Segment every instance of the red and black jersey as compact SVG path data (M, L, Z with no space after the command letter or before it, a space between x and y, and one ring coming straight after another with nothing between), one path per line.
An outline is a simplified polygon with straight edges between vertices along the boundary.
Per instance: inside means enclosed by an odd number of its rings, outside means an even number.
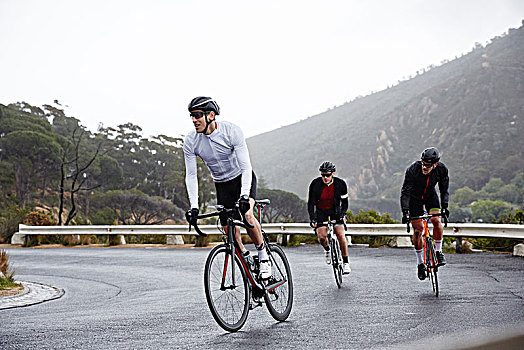
M332 201L332 205L330 209L333 209L337 216L345 215L349 205L347 185L345 181L337 177L333 177L333 182L330 187L333 189L328 188L323 192L324 188L328 187L323 182L321 176L313 180L309 186L308 199L308 212L311 220L316 220L315 213L317 208L322 209L318 207L319 201L321 206L328 207L330 203L327 203L331 190L333 191ZM324 199L321 198L324 192Z

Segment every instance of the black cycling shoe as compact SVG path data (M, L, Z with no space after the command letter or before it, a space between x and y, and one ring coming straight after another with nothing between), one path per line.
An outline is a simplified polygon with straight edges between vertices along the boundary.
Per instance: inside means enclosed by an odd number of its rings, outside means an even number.
M425 280L426 276L426 269L424 264L422 263L420 264L418 264L418 274L417 274L419 279L421 280Z
M439 251L436 251L436 255L438 266L442 266L446 265L446 261L443 253Z

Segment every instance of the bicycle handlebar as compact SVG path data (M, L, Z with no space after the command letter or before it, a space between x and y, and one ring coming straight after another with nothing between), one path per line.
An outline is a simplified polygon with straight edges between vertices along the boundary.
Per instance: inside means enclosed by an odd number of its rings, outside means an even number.
M443 217L444 223L444 227L447 227L448 222L448 218L447 216L442 214L443 213L437 213L433 214L426 214L419 216L414 217L410 217L409 216L408 221L406 224L408 234L410 231L410 222L414 220L420 220L418 219L427 220L433 217Z
M232 213L236 208L242 219L242 221L234 220L235 224L242 226L246 228L254 228L254 225L253 225L247 221L246 217L238 209L238 203L237 206L233 209L228 209L221 205L217 205L216 208L217 210L213 212L199 215L198 214L197 219L202 219L211 217L216 216L225 211L228 212ZM190 232L191 230L191 226L193 226L200 237L201 236L208 236L199 229L198 224L191 225L193 224L189 223L189 227L188 231Z

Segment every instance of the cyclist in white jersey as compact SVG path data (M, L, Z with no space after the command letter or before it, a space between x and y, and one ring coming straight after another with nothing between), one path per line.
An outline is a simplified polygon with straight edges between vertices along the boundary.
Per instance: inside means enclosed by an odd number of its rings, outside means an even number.
M216 101L209 97L199 96L191 100L188 109L195 128L189 132L185 139L183 148L186 168L186 185L191 208L186 214L187 220L194 223L199 212L197 169L197 156L201 158L209 169L217 192L217 203L227 208L233 208L237 202L241 211L245 216L246 220L252 224L255 228L247 228L247 232L257 249L260 263L261 278L269 278L271 274L271 268L263 241L260 225L253 215L254 200L256 196L256 177L252 170L248 149L241 129L234 124L224 121L218 122L214 119L220 114L220 109ZM248 253L241 240L240 230L237 226L236 239L244 254ZM226 216L220 216L222 226L227 230Z

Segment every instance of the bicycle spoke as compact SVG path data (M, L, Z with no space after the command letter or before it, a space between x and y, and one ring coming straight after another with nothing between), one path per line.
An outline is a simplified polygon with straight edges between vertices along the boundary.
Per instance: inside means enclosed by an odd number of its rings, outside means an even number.
M250 292L245 273L241 268L237 260L231 261L229 255L224 247L217 247L209 255L205 271L205 288L207 301L214 318L221 327L229 331L236 331L245 323L249 309L249 296ZM235 283L233 285L232 274L234 268Z

